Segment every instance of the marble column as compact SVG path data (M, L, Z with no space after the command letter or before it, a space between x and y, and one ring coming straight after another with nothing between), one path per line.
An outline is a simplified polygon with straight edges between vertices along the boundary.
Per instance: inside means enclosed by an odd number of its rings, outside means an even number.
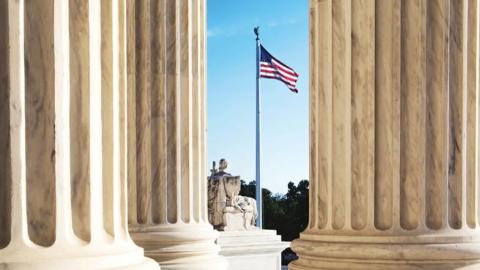
M301 258L290 265L290 269L480 269L479 146L479 109L478 0L355 0L310 0L310 193L309 226L292 245Z
M130 0L128 6L128 44L129 110L128 119L129 141L128 145L129 157L129 224L132 237L137 244L145 248L146 255L156 260L163 269L224 269L226 262L224 258L218 255L219 247L215 242L218 234L207 221L207 183L205 158L206 104L206 5L205 0L188 0L138 1Z
M126 191L126 109L125 1L48 0L40 1L11 0L0 2L0 269L24 270L29 269L70 270L99 269L159 269L158 264L144 257L143 250L135 245L128 235Z

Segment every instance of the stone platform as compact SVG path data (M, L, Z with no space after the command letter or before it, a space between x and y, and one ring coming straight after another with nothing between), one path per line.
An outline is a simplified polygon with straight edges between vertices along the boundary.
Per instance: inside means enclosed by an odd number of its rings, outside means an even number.
M290 242L282 242L280 235L277 235L275 230L252 230L250 231L227 231L219 233L218 243L221 248L220 254L226 258L229 264L228 270L246 270L281 270L281 252L286 248L290 246Z

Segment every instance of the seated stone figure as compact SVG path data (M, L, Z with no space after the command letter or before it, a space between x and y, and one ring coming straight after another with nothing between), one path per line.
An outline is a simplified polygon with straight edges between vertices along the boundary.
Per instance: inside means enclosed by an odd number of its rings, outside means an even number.
M240 176L233 176L225 171L229 163L225 159L221 159L219 163L219 170L217 171L215 161L213 164L212 173L208 180L208 198L209 222L217 229L223 231L236 231L256 229L255 222L257 215L256 203L255 199L239 195L241 183L240 180Z

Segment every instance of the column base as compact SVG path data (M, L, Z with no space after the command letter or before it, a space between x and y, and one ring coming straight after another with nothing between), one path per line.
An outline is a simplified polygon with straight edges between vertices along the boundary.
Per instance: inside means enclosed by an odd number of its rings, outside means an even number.
M276 230L252 230L250 231L237 231L219 232L219 238L218 243L221 248L220 254L224 256L228 262L228 270L242 270L246 269L253 270L281 270L281 252L286 248L290 246L290 242L282 242L280 236L276 234Z
M142 248L135 247L126 249L120 248L103 248L100 246L61 246L43 247L32 245L33 246L14 247L10 248L8 247L0 252L0 270L87 270L160 270L159 266L154 260L144 257Z
M415 270L419 269L436 270L445 270L460 269L465 270L480 269L480 241L479 237L451 236L435 236L429 235L397 237L379 236L353 236L302 234L300 238L292 243L292 248L298 255L300 259L289 264L289 269L296 270L402 270Z
M218 237L218 232L214 230L212 226L208 224L195 225L183 224L140 226L131 228L131 235L136 244L145 249L145 255L153 259L159 263L162 270L225 270L227 266L227 262L225 258L219 255L220 248L215 242Z

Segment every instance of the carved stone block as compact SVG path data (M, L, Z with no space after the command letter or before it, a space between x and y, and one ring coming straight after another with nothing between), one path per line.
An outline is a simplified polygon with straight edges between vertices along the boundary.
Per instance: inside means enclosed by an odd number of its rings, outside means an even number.
M220 171L215 170L215 164L208 182L208 200L209 220L215 229L223 231L230 231L249 230L256 229L255 222L257 216L256 203L255 199L239 195L241 186L240 176L233 176L223 170L228 166L226 160L222 159L220 162Z

